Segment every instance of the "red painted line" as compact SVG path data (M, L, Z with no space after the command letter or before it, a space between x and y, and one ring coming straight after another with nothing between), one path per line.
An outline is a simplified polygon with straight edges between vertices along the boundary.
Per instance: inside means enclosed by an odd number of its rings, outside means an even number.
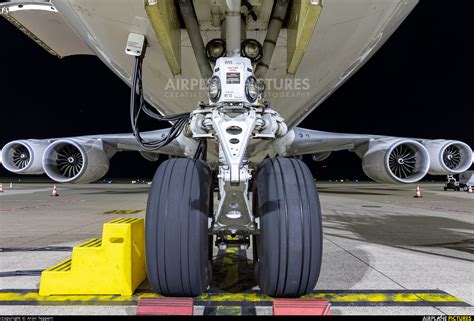
M284 315L289 316L293 315L298 316L330 316L331 314L330 301L323 299L283 299L277 298L273 300L273 315Z
M139 299L137 306L137 315L186 315L190 316L193 315L193 298L149 298L147 299Z

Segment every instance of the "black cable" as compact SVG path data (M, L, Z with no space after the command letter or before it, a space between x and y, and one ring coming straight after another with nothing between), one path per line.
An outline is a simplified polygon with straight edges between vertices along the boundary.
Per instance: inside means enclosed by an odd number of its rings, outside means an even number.
M254 10L254 8L248 0L243 0L242 3L243 6L247 7L248 11L248 13L252 18L255 21L259 20Z
M25 276L41 276L41 273L44 271L42 270L16 270L18 271L14 271L0 272L0 277L6 277Z
M163 116L152 110L147 105L144 99L142 81L142 68L144 55L136 57L134 71L130 101L130 116L133 133L142 148L148 151L153 151L163 147L169 144L181 134L190 117L190 113L184 113L173 115ZM163 139L146 141L141 135L138 126L138 120L142 111L150 117L159 121L174 122L167 135Z
M201 140L196 150L194 157L194 159L200 159L205 161L206 160L207 152L207 141L203 140Z
M29 248L0 248L0 253L5 252L29 252L48 251L72 251L72 247L63 247L45 246L47 247Z

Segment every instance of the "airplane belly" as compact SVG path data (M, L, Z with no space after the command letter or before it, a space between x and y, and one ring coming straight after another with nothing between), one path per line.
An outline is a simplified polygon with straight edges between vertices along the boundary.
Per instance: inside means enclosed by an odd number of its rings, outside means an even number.
M294 90L291 86L281 86L281 81L276 81L280 87L271 95L277 97L271 101L273 106L286 120L289 127L294 127L300 122L329 96L356 71L379 49L416 5L416 0L405 1L383 0L329 0L323 2L323 7L307 49L292 82L287 83L297 87L297 80L302 84L298 90ZM273 80L285 79L289 77L286 73L286 49L285 39L281 37L278 43L278 48L272 61L273 68L269 70L267 77Z
M417 3L417 0L325 0L322 9L300 64L293 76L287 74L287 29L282 30L266 77L267 95L272 107L283 116L290 127L295 126L322 102L372 56L396 29ZM199 100L207 101L207 90L204 82L200 78L200 72L186 30L181 28L181 73L176 75L171 71L163 51L150 23L142 1L116 0L51 0L55 6L101 60L130 86L134 61L125 51L128 34L132 32L145 34L149 43L143 69L144 92L147 100L163 114L173 114L194 110ZM248 36L263 42L265 35L263 31L248 32ZM206 43L219 33L201 32Z

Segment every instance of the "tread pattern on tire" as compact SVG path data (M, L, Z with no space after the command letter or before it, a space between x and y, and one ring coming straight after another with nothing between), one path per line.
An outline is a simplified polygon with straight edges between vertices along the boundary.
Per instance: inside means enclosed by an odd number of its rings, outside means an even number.
M147 208L145 228L147 272L150 283L154 291L167 296L197 296L205 290L209 283L210 267L208 255L208 217L210 204L211 175L208 165L200 160L178 158L166 161L159 167L155 175L150 189Z
M258 247L259 259L257 272L260 286L267 295L278 297L298 297L312 291L316 284L320 271L322 251L322 228L319 199L311 173L303 162L295 159L279 158L265 160L261 165L256 176L258 204L257 214L260 218L260 234Z

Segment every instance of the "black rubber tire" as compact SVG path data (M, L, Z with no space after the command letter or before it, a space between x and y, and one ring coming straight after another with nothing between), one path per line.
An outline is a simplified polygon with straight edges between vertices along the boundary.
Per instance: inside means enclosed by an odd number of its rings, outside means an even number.
M260 234L257 241L258 247L257 253L258 261L256 267L257 281L263 292L270 296L277 297L299 297L312 291L316 285L320 272L322 256L322 228L320 204L317 190L310 171L302 161L295 159L278 158L265 160L260 166L256 176L256 214L260 220Z
M146 252L146 264L148 277L153 291L166 296L181 297L194 297L205 291L209 284L211 276L208 246L208 218L210 207L211 177L208 165L204 161L179 158L167 160L160 165L153 179L148 199L145 226Z

